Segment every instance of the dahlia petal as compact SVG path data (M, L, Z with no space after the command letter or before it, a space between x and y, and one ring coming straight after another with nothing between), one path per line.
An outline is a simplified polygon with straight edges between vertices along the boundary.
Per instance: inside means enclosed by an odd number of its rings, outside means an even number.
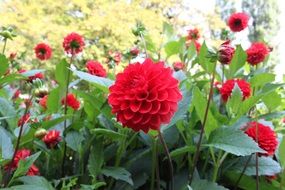
M132 118L132 122L135 124L137 124L142 121L143 117L143 115L139 113L135 113L134 117Z
M140 113L146 113L150 112L150 111L152 108L152 103L145 101L143 101L139 110Z
M140 101L135 101L137 100L130 102L130 109L134 112L136 112L140 109L141 105L142 102Z
M160 111L159 109L159 114L165 114L169 113L170 109L170 105L166 102L161 102Z
M162 123L169 123L171 121L172 113L167 113L169 114L161 115L160 114L160 119Z
M127 101L123 101L121 105L120 104L120 109L123 110L127 109L128 107L129 109L129 102Z
M150 121L151 125L156 126L160 126L161 122L160 117L157 115L152 115Z
M160 110L161 104L159 101L153 101L152 104L152 108L150 112L148 113L153 114L159 113L157 112Z
M150 92L148 96L147 101L151 102L152 101L157 99L158 95L157 91L154 91L154 90Z
M151 115L147 114L144 114L143 117L141 124L144 125L148 123L151 119Z
M124 110L123 114L124 112L124 118L127 120L129 120L133 118L135 114L135 112L133 112L129 109L125 109L127 110Z
M163 101L167 99L168 97L168 92L165 90L161 91L158 91L158 95L157 100L159 101Z
M144 91L141 91L143 92L138 92L140 93L136 94L136 99L140 101L143 100L147 99L148 97L148 92Z

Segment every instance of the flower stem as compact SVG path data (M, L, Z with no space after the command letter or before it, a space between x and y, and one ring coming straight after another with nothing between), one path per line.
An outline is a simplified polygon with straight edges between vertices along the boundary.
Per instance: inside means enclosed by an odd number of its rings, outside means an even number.
M259 172L258 169L259 171L258 164L259 166L258 159L258 153L255 153L256 159L256 164L255 162L256 168L256 190L259 190ZM258 125L256 122L256 142L258 145L258 134L259 136L258 129Z
M18 152L21 139L22 133L23 133L23 129L25 124L28 120L26 122L22 122L20 126L20 128L17 140L15 148L12 159L8 167L8 171L7 173L6 180L4 180L4 187L8 186L6 185L9 184L11 183L9 182L8 184L8 181L10 177L11 173L12 165L14 162L17 152ZM24 116L28 113L33 97L33 95L32 95L26 104L26 107L24 112Z
M4 39L4 44L2 52L3 56L4 55L7 43L7 38Z
M235 184L234 189L235 190L238 188L238 185L242 177L245 172L248 165L252 157L252 153L247 160L243 169L238 179Z
M173 190L174 188L174 179L173 170L173 166L170 154L166 143L164 139L160 130L158 132L158 136L162 145L169 162L168 165L169 163L169 170L171 178L171 182L170 189Z
M151 181L150 190L154 190L155 178L157 163L157 156L156 158L157 152L157 143L156 139L153 139L152 148L152 166Z
M193 166L191 171L190 174L190 186L192 182L195 169L199 156L200 152L200 149L202 141L206 123L209 110L211 101L213 94L213 86L215 78L216 68L216 61L213 69L212 78L210 84L210 90L208 98L207 103L203 120L202 126L199 137L198 143L196 148L196 152L194 156Z
M69 92L69 83L71 71L68 69L66 85L65 93L64 110L64 116L68 115L67 114L67 96ZM61 168L61 174L63 178L65 174L64 165L65 167L66 154L67 146L65 141L64 140L63 156ZM64 124L64 131L66 130L67 126L66 127L67 123L67 119L65 117ZM72 64L73 60L73 55L72 53L70 60L70 65ZM64 137L64 133L63 131L63 135Z
M147 50L146 42L142 34L140 34L140 37L143 43L145 53L146 57L148 57Z

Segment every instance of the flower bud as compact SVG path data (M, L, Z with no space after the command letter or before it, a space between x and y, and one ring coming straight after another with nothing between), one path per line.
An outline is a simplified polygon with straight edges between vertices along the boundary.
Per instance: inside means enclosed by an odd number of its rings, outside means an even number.
M35 132L34 136L39 139L41 139L47 134L47 130L42 128L40 128Z
M223 43L220 47L218 51L218 60L223 64L230 64L231 61L233 57L235 50L230 44L230 41L227 41Z
M176 71L183 70L185 68L185 64L182 62L174 62L173 65L174 70Z

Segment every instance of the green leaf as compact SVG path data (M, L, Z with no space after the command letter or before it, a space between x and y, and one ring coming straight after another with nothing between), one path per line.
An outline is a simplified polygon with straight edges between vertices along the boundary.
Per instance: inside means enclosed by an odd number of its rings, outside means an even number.
M47 101L47 110L50 112L55 112L60 108L61 104L60 100L61 94L62 93L64 93L64 91L60 90L62 88L58 87L54 89L49 93Z
M258 119L270 120L284 117L285 115L285 111L282 111L278 112L274 112L258 116Z
M24 175L28 172L29 169L35 161L39 156L41 153L42 152L38 152L28 157L24 160L20 160L17 170L15 171L11 180L11 182L17 178Z
M178 54L181 52L181 43L178 41L171 41L167 43L166 43L164 47L165 51L167 55L167 57L169 57L173 55Z
M5 99L1 97L0 98L0 112L3 117L7 117L6 121L8 124L11 131L13 131L16 126L16 112L13 106L10 102Z
M191 61L192 60L197 56L197 52L196 47L194 42L193 40L190 44L190 45L187 50L187 59Z
M171 157L175 157L180 155L183 154L190 152L190 153L194 153L196 149L196 147L194 146L183 146L185 147L181 147L174 150L170 153Z
M273 110L275 109L281 105L282 105L282 99L281 95L274 91L266 95L262 98L262 100L266 106L269 110Z
M6 73L9 67L8 60L5 56L6 55L0 54L0 77Z
M22 176L24 177L20 177L18 180L22 182L26 185L36 185L38 187L42 188L46 190L54 190L54 189L50 183L43 177L39 176Z
M194 180L191 186L193 190L226 190L228 189L222 186L219 186L217 183L208 181L206 180L202 180L198 179L200 180Z
M265 153L265 151L258 147L258 146L254 140L245 134L242 130L238 130L231 127L223 127L214 131L211 135L208 142L208 146L214 147L223 150L227 152L238 156L242 156L251 155L251 154L256 152Z
M79 77L80 78L93 84L100 89L105 92L108 92L109 90L108 88L115 82L111 80L110 79L96 76L90 74L85 72L74 70L73 69L73 73Z
M206 106L207 105L207 101L205 97L203 97L203 95L201 91L200 91L198 87L194 87L193 94L193 101L192 101L194 105L201 122L203 122ZM209 110L207 120L205 126L205 133L208 138L210 134L213 130L219 128L218 122L217 122L212 113L210 109Z
M230 97L228 103L227 101L226 107L229 113L234 114L238 113L238 111L242 102L243 95L238 85L236 84L235 83L234 89L233 89Z
M9 135L8 134L8 133L4 128L0 127L0 141L1 149L2 153L1 154L3 159L8 159L12 158L13 152L13 146L12 141Z
M65 59L62 59L56 66L55 74L55 78L59 85L62 85L60 86L65 87L67 82L68 75L69 69L68 70L69 65Z
M131 174L125 169L120 167L105 167L102 171L102 173L106 176L111 177L117 180L121 180L126 182L130 184L131 185L133 185L133 182L131 178Z
M98 135L102 135L108 137L113 140L119 140L126 137L126 136L117 132L107 129L100 128L96 128L96 129L91 130L92 133Z
M102 139L96 141L95 142L90 152L88 163L88 168L90 175L94 178L95 178L101 173L101 169L103 165L104 161L104 153Z
M198 56L199 61L198 61L199 63L207 73L213 73L215 65L212 61L211 63L210 57L208 55L208 49L205 42L204 42L201 47Z
M258 172L260 176L262 175L266 175L271 176L281 172L281 168L278 162L277 162L270 157L268 157L262 156L258 158ZM246 169L245 174L248 175L253 176L251 175L256 175L256 158L254 155L249 162ZM236 171L240 173L243 171L244 166L248 159L248 157L242 157L244 158L240 158L239 160L231 169Z
M26 77L20 74L10 74L0 79L0 86L3 86L19 80L26 79Z
M144 39L146 44L146 49L151 52L156 53L157 53L157 49L154 42L153 41L150 35L144 35Z
M104 182L97 182L94 184L90 185L80 184L81 187L80 190L95 190L106 185L108 185Z
M278 159L283 168L285 167L285 138L283 135L282 141L280 143L278 151Z
M16 185L18 186L13 186L10 188L5 188L1 190L48 190L44 187L43 187L36 185Z
M229 77L227 78L234 78L237 71L243 67L245 63L247 58L247 54L246 53L242 48L240 45L238 45L235 51L235 53L229 66Z
M262 73L258 74L255 74L249 81L251 85L251 88L258 87L265 85L265 84L273 82L275 79L275 75L270 73Z
M36 74L41 73L45 71L44 69L37 69L33 70L30 70L22 73L20 74L26 77L34 76Z
M163 22L163 33L168 37L166 38L171 38L173 36L174 32L173 26L170 24L166 22Z
M82 141L84 140L84 138L82 134L76 131L71 131L66 134L65 140L67 144L67 146L73 150L78 152Z

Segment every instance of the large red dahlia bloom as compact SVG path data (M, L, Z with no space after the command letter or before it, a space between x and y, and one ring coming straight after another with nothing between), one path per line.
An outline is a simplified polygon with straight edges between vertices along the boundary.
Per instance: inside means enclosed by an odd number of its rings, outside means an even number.
M62 105L65 105L65 100L67 105L68 106L75 110L78 110L80 106L80 101L78 101L74 95L75 94L69 93L66 97L67 98L63 98L61 101Z
M245 81L246 80L238 79L230 79L232 80L227 80L222 86L219 90L220 90L220 92L222 99L226 102L231 95L232 92L235 85L236 84L237 84L241 91L243 95L243 100L251 96L251 91L250 84Z
M239 32L243 30L248 26L249 16L247 14L243 13L235 13L233 14L232 14L228 20L228 25L233 32Z
M106 77L107 75L106 71L102 65L97 61L90 60L90 62L89 60L86 64L86 67L88 71L88 73L91 73L89 74L97 76L102 77Z
M278 144L276 133L269 127L257 122L251 122L247 124L247 128L245 132L245 133L258 143L259 147L266 151L267 153L261 155L266 155L266 156L274 154Z
M49 148L54 148L61 140L60 133L61 132L56 130L52 130L50 131L44 136L42 140L46 145Z
M235 52L235 51L234 47L232 47L229 40L225 42L224 42L220 47L218 51L218 58L220 62L220 63L225 64L230 64L232 59Z
M254 42L256 43L252 43L250 47L246 50L247 56L247 62L251 65L256 65L264 61L266 57L269 53L269 49L264 43L258 42Z
M82 52L85 45L84 38L80 35L74 32L73 32L69 34L64 38L63 45L63 47L66 53L74 55L79 53Z
M52 50L50 46L48 44L44 43L40 43L36 45L34 49L36 57L41 60L46 60L50 59L50 58L52 55Z
M147 59L142 63L130 64L123 72L118 74L116 78L115 84L110 87L110 94L108 98L108 102L112 107L112 112L117 115L117 120L121 122L125 126L137 131L141 130L147 133L150 129L159 130L162 123L165 124L170 122L171 118L177 109L178 102L182 97L178 87L178 81L172 75L172 70L169 68L165 68L163 63L154 63L151 59Z

